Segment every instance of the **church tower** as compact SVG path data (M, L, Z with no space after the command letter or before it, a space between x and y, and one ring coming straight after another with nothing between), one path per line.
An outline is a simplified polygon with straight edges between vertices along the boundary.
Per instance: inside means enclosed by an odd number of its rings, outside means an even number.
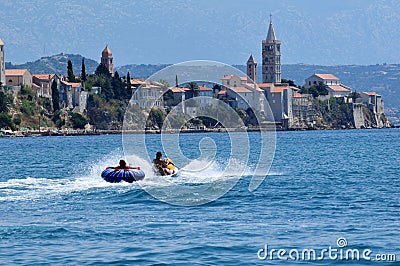
M6 84L5 69L5 65L4 48L4 44L2 40L0 38L0 82L2 86L5 86Z
M281 54L280 47L281 43L278 39L277 41L271 19L266 40L262 40L262 83L281 83L281 64L280 60Z
M255 82L253 83L258 83L257 68L257 63L253 56L254 55L250 55L250 56L247 62L247 78L249 83Z
M112 76L114 75L113 66L113 58L112 53L108 46L106 46L104 50L102 52L101 63L106 66L106 67L109 71Z

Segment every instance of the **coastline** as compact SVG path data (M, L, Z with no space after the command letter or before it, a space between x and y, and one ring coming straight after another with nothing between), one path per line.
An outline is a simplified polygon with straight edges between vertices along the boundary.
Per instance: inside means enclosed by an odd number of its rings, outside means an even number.
M144 134L161 134L161 130L102 130L92 130L94 131L80 130L69 129L67 130L62 130L54 131L56 130L41 131L37 130L23 131L8 131L7 134L0 134L0 138L30 137L57 136L86 136L101 135ZM253 132L290 131L304 131L347 130L356 130L375 129L379 129L400 128L400 125L394 125L393 127L389 127L375 128L374 127L357 129L358 128L337 128L315 129L290 129L286 130L275 126L275 130L271 130L271 128L261 128L257 127L249 128L239 128L231 129L221 128L211 129L207 128L203 129L193 129L173 130L169 130L162 132L169 134L192 133L212 133L235 132Z

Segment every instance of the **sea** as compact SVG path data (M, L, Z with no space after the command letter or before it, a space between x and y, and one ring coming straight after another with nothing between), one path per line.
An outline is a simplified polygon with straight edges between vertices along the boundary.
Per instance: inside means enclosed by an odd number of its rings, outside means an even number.
M140 150L135 154L135 141L124 145L124 136L118 135L0 138L0 265L302 265L306 264L325 265L398 265L400 258L400 129L304 131L276 132L275 148L261 158L260 139L264 133L250 132L232 144L228 133L193 133L179 134L178 149L186 158L185 162L176 159L170 151L168 155L181 170L176 177L160 178L151 171L150 162L156 150L162 150L161 135L134 135L145 140L147 155ZM145 180L134 183L107 183L100 176L106 166L115 166L122 157L134 165L139 165L146 174ZM269 155L273 158L264 176L258 176L259 184L253 189L248 188L255 174L254 169L259 162L268 161ZM250 144L249 154L246 158L230 160L236 148L243 149ZM242 169L236 173L225 166L230 163ZM207 147L214 147L211 153L204 154ZM126 157L126 149L134 152Z

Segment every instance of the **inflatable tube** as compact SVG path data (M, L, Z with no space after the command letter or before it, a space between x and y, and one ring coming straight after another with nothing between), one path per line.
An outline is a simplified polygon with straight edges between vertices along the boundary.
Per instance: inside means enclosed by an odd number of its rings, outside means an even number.
M117 183L123 181L131 183L136 181L143 180L145 176L145 174L142 170L134 169L119 169L107 168L102 172L101 177L106 181L112 183Z

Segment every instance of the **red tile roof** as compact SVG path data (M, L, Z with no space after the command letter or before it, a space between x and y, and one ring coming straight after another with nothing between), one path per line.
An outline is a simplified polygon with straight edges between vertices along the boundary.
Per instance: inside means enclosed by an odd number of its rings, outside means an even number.
M5 75L8 76L21 76L25 74L28 70L29 69L6 69L5 71Z
M54 74L33 74L32 76L37 78L39 79L46 80L51 79L56 75Z
M256 85L261 89L265 89L268 88L273 87L274 84L272 83L260 83Z
M338 78L332 74L316 74L314 75L322 79L327 80L339 80L339 78Z
M213 89L209 88L202 86L198 86L198 90L203 91L213 91L211 90Z
M329 88L334 91L339 92L339 91L346 92L350 92L351 90L342 85L328 85L328 89Z
M380 95L375 92L363 92L363 93L368 95L371 96L382 96Z
M232 75L227 75L223 77L222 80L227 80L232 78L234 76Z
M281 93L285 90L289 88L284 86L279 86L277 87L273 87L270 92L273 93Z
M231 87L228 89L230 89L235 92L238 93L251 93L252 91L244 87Z
M63 81L60 81L66 85L71 86L75 88L77 87L81 87L81 83L75 83Z
M174 93L183 93L187 91L188 89L186 88L175 87L171 88L171 91Z

